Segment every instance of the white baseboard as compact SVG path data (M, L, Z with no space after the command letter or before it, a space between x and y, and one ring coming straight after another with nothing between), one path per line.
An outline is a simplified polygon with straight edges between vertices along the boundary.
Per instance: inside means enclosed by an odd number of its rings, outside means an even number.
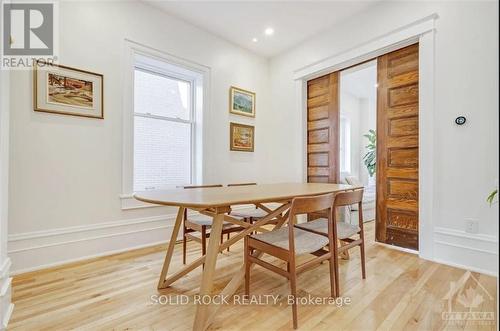
M72 257L68 259L63 260L59 260L43 264L38 264L34 266L22 269L16 270L11 271L10 275L13 276L26 273L40 270L59 266L72 263L89 260L90 259L112 255L138 249L145 248L168 243L168 239L156 242L151 242L146 244L126 247L114 250L107 250L96 254L79 257Z
M387 248L399 251L416 255L418 255L419 252L415 250L407 248L397 246L383 243L375 241L376 244Z
M434 232L434 256L433 260L440 263L460 268L495 276L498 276L498 239L494 236L483 234L472 234L457 230L439 227L435 227Z
M17 274L90 258L114 253L164 242L170 239L176 215L162 215L152 217L74 227L9 235L8 242L8 254L12 261L11 275Z
M12 279L9 275L10 273L11 261L8 257L0 266L0 318L0 330L6 329L14 308L14 306L11 302L11 295Z
M464 265L444 260L438 259L434 259L434 262L442 264L461 269L468 270L473 272L477 272L483 274L498 277L498 273L496 272L492 272L492 271L488 269L484 269L473 267L469 265Z
M8 276L11 265L11 260L10 258L6 258L0 266L0 281L2 281Z
M7 309L2 312L3 314L3 318L1 322L2 323L1 326L0 330L2 330L7 329L7 328L10 318L12 315L14 308L14 304L10 303L7 308Z
M11 275L28 272L92 258L165 243L169 241L177 214L168 214L158 216L136 219L123 220L82 226L63 228L8 235L8 255L12 260ZM249 206L237 206L234 210L245 209Z
M498 276L498 242L494 236L482 234L472 234L448 228L436 227L434 233L434 256L432 260L434 262L472 271L494 276ZM387 248L414 254L419 254L417 251L377 242L375 243Z

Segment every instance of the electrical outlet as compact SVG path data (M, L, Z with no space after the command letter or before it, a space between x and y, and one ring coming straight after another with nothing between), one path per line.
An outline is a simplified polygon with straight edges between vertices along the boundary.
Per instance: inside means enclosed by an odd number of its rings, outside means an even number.
M479 232L479 223L477 219L466 219L465 222L465 232L469 233L476 234Z

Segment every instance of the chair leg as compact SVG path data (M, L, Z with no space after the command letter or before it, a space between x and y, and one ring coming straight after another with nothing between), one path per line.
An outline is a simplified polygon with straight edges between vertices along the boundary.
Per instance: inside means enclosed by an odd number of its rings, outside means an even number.
M244 239L244 254L245 274L245 295L249 296L250 286L250 263L249 258L248 258L251 253L248 246L248 240L246 236Z
M335 287L335 294L338 298L340 296L339 275L339 258L337 242L335 240L334 242L333 261L334 265L334 269Z
M361 260L362 276L363 279L366 279L366 274L365 257L365 252L364 237L361 244L360 245ZM361 237L363 237L362 235L361 233Z
M335 251L333 247L333 243L329 245L329 250L331 255L329 261L330 282L331 292L331 297L335 298L337 297L336 274L336 266L334 261L334 257Z
M206 236L207 238L206 226L202 226L201 236L202 254L202 255L206 255ZM203 264L203 270L204 268L204 262Z
M252 225L253 225L254 221L252 217L251 217L247 219L248 220L246 221ZM253 231L252 233L251 231L251 235L257 234L257 231Z
M227 235L227 239L229 242L230 238L230 232L228 232ZM228 245L227 250L228 253L230 251L230 247Z
M296 283L296 271L295 262L290 261L292 262L288 262L288 270L290 270L290 282L291 294L293 298L292 308L293 322L293 328L296 329L298 328L297 300Z
M206 253L206 236L207 238L206 226L202 226L201 236L202 254L203 255L207 254Z
M360 231L359 233L361 241L360 248L361 262L362 274L362 278L366 280L366 276L365 255L365 247L364 232L363 213L362 206L362 202L360 202L358 206L358 211L359 211L358 215L359 219L358 218L359 223Z
M330 281L331 293L331 297L336 298L338 295L337 287L338 273L338 265L336 262L338 257L337 248L336 250L337 245L337 241L336 222L333 216L331 222L328 222L328 249L330 254L329 263Z
M183 262L184 266L186 264L187 246L186 232L186 228L184 224L183 225Z

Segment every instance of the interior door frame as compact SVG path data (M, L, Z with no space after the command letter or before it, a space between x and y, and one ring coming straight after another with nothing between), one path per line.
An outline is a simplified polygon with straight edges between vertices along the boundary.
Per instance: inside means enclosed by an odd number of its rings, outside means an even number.
M435 192L434 179L435 167L433 161L435 153L434 146L434 91L435 59L434 55L435 43L435 20L439 18L437 14L432 14L367 42L359 46L331 56L307 66L294 70L294 78L296 82L297 96L297 108L301 110L302 118L302 129L303 181L307 180L307 81L335 71L341 70L413 44L419 43L419 199L419 256L425 259L434 260L434 221L436 217L436 209L433 202Z

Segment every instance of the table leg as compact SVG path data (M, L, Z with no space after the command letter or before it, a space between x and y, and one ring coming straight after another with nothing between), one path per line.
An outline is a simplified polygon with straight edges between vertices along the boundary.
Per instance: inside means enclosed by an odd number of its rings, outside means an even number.
M234 295L243 282L245 275L245 265L242 265L238 271L234 275L230 281L220 293L219 295L223 297L228 297ZM207 329L213 321L217 312L221 307L221 305L214 305L209 308L205 322L202 330ZM289 211L287 211L274 227L273 230L281 228L285 223L288 219ZM252 255L257 258L261 257L263 253L256 250ZM281 207L289 208L289 204L286 204ZM250 267L252 267L256 264L254 264Z
M171 237L168 247L164 262L161 273L157 288L160 289L166 288L165 279L167 275L169 267L173 254L177 239L180 227L181 227L183 220L185 208L180 206L179 208L174 226Z
M244 238L249 233L254 231L275 217L283 212L289 208L289 204L287 203L272 212L272 213L251 225L245 224L247 228L251 228L251 230L244 230L233 237L219 246L219 252L221 252L238 241ZM164 280L162 288L166 288L176 281L184 276L189 273L196 268L205 263L206 254L184 267L172 274ZM280 227L287 219L288 211L283 217L279 217ZM211 212L207 212L201 211L202 214L213 217L217 214ZM227 215L224 215L224 221L230 221Z
M211 295L217 258L219 251L220 241L224 217L224 214L218 214L214 216L205 261L205 267L203 273L202 281L199 295L202 297L207 295ZM207 321L209 317L209 305L200 304L197 308L194 323L193 330L205 330Z

